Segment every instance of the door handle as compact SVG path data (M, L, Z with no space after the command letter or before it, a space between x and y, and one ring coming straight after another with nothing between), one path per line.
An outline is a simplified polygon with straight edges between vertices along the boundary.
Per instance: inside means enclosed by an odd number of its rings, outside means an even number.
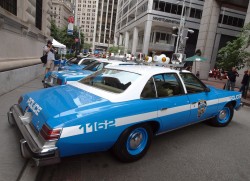
M161 111L167 110L168 108L166 106L165 108L161 108Z

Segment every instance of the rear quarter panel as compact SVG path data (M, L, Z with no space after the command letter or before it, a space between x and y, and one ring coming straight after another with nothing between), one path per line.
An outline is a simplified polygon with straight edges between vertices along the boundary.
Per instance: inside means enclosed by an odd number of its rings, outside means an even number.
M79 108L76 112L77 118L73 120L70 120L64 123L63 130L61 137L57 144L60 149L60 153L62 157L71 155L87 153L107 150L111 148L124 130L129 127L133 125L152 120L156 121L160 123L157 117L157 108L155 100L136 100L120 103L113 103L109 102L99 106L100 107L85 109L87 108Z

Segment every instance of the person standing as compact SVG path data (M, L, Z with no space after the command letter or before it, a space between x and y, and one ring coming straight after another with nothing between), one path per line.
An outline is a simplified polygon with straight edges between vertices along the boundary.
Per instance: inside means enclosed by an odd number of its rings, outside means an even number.
M243 78L241 83L242 85L239 91L243 93L244 93L249 81L249 77L250 71L245 71L244 74Z
M235 84L236 80L236 76L237 77L239 76L238 72L237 72L235 67L232 67L232 70L227 73L227 81L228 79L227 84L227 88L225 89L230 90L234 91Z
M45 73L44 80L45 79L46 74L50 71L53 71L54 69L55 52L55 51L52 46L52 42L53 41L49 40L48 39L47 44L43 49L45 55L46 52L47 56L47 62L45 66L46 67L45 69ZM43 79L43 83L44 81Z

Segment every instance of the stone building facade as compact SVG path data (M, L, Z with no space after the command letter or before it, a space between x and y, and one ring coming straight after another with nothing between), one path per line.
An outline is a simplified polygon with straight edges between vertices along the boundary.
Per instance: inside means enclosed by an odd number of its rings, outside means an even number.
M3 85L0 86L0 95L11 90L20 85L21 85L43 73L43 68L41 63L40 58L42 54L42 49L50 35L50 18L49 10L51 9L52 5L51 1L47 0L0 0L0 38L1 42L0 47L0 81Z
M52 0L51 15L51 19L55 21L56 26L60 28L67 26L68 26L68 18L71 16L73 16L73 5L70 0Z

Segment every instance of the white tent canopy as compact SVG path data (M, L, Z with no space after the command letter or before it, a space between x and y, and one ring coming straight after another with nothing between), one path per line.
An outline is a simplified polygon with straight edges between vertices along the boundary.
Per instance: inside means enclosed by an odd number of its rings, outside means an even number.
M52 41L53 46L57 48L61 48L65 49L67 47L65 45L60 43L54 39Z

